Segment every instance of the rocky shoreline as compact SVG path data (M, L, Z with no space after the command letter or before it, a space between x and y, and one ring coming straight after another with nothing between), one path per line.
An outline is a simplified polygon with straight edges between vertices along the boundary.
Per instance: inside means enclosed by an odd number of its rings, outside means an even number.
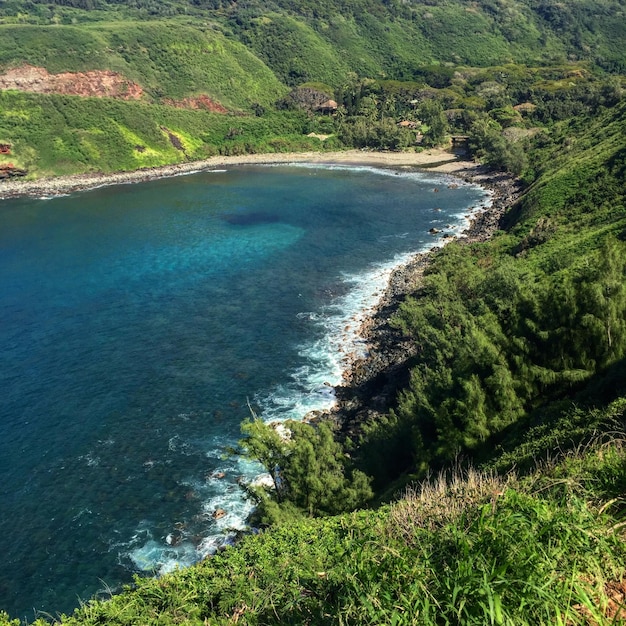
M342 435L353 437L358 434L361 425L386 413L395 406L397 394L409 381L409 363L416 355L416 346L390 325L390 321L408 295L418 289L425 271L440 249L434 249L428 252L416 254L408 263L393 271L386 290L373 313L362 325L359 333L368 346L366 358L355 358L344 375L344 384L335 387L336 406L325 415L317 415L316 418L328 418L338 424ZM474 215L469 226L458 241L463 244L487 241L500 226L504 214L521 196L520 182L511 175L491 171L481 166L453 172L465 181L482 186L492 193L491 204Z

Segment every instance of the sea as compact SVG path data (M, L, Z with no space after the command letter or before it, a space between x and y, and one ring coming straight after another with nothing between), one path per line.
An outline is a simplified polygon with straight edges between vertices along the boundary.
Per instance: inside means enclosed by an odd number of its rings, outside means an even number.
M471 214L490 204L485 189L445 176L407 169L291 164L272 166L239 166L140 183L112 186L55 198L5 200L0 203L0 598L0 609L29 622L39 614L68 614L92 596L114 593L138 575L158 576L211 555L244 528L252 507L239 483L262 478L263 468L235 454L241 422L253 412L268 421L302 418L307 412L333 406L333 386L339 384L351 358L368 350L359 335L359 325L378 302L392 270L416 253L444 244L443 233L460 236ZM215 520L217 508L226 514Z

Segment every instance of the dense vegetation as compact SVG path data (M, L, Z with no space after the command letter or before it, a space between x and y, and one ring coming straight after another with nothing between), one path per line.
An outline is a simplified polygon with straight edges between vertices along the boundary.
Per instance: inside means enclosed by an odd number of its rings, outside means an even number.
M268 105L286 91L272 72L242 45L207 27L198 28L182 23L143 22L119 22L101 22L87 26L57 26L53 28L33 25L3 25L0 29L0 66L13 66L17 62L46 67L50 72L110 69L119 72L142 86L149 101L158 101L163 98L180 98L195 93L201 89L228 107L235 109L255 103Z
M138 579L136 588L104 601L90 601L61 622L68 625L268 624L562 624L615 623L626 555L616 516L620 511L618 500L626 486L626 452L623 438L610 442L596 440L584 449L523 478L469 470L442 477L411 491L400 502L371 511L289 523L259 535L246 537L239 545L193 567L158 579ZM613 410L624 413L624 401Z
M274 488L249 490L259 503L259 521L274 526L198 566L157 580L137 580L137 587L103 602L91 600L62 622L72 624L290 623L295 624L565 624L618 622L626 567L623 530L626 459L624 450L626 334L626 105L623 98L626 57L623 2L501 0L404 2L367 0L314 0L232 3L221 0L47 0L8 0L0 5L0 73L27 63L53 72L113 69L143 89L140 101L0 90L0 143L11 144L11 155L0 157L28 170L31 177L90 171L128 170L224 154L352 147L399 150L446 144L451 134L463 135L474 158L519 176L525 191L490 242L468 245L454 242L435 255L421 287L404 302L392 323L417 348L407 385L387 414L373 414L350 440L329 425L288 424L288 439L255 419L244 424L240 452L263 462L273 479ZM203 94L227 108L228 114L181 108L181 100ZM413 485L405 497L376 509L406 484ZM333 114L320 106L331 97L339 106Z
M92 170L104 171L129 170L210 157L218 154L229 155L314 149L319 149L319 140L307 138L304 132L308 126L307 117L298 112L268 114L264 116L231 117L205 111L194 111L159 105L58 95L39 95L7 91L0 93L0 107L5 113L0 119L0 136L9 136L15 153L5 159L40 174L67 174Z
M626 231L626 209L624 198L626 108L622 105L598 117L578 136L566 159L557 159L557 147L533 154L534 168L545 171L528 192L517 213L524 219L487 246L477 245L471 249L458 245L449 245L430 268L422 290L404 303L396 324L420 346L418 362L411 374L411 381L390 419L403 442L412 440L414 463L450 461L460 454L493 444L494 437L541 407L583 391L588 382L620 362L626 354L626 249L620 239Z

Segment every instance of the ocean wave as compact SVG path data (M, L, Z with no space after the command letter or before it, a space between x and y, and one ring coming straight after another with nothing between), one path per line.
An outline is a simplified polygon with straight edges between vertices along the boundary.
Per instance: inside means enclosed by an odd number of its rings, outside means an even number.
M334 387L342 383L345 373L355 359L367 357L367 344L361 335L362 325L375 309L384 293L393 271L408 262L413 256L413 252L397 255L391 261L374 265L362 273L342 275L341 279L347 288L347 293L333 300L316 312L303 312L298 314L301 318L310 322L317 329L312 333L318 338L299 347L298 352L305 364L290 373L289 381L255 396L255 401L261 408L260 416L266 421L283 421L287 419L302 419L308 412L330 410L336 403ZM416 251L426 251L432 244Z
M36 199L45 201L57 199L58 198L68 197L72 194L66 193L58 193L60 194L53 195L49 195L37 196Z
M238 532L245 530L255 504L246 497L241 483L253 484L266 478L261 464L238 457L224 457L224 446L212 448L206 452L206 457L220 461L207 476L191 478L181 481L180 488L192 494L200 503L199 511L187 520L177 522L159 532L155 523L150 520L141 520L128 541L111 543L110 549L117 551L118 562L128 569L160 576L181 567L189 566L218 551L221 547L232 543Z

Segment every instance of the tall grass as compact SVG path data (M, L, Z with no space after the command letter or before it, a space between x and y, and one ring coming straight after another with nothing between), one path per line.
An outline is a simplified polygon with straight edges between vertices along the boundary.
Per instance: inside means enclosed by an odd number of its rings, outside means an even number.
M548 625L617 624L626 617L620 594L626 574L626 551L623 498L626 493L626 450L623 434L611 441L597 440L523 478L459 469L412 487L398 502L382 509L289 524L244 539L237 545L193 567L156 579L137 579L136 586L105 601L87 601L70 617L61 617L60 624L92 626L100 624L253 624L422 625L463 624ZM8 625L7 616L0 616L0 626Z

